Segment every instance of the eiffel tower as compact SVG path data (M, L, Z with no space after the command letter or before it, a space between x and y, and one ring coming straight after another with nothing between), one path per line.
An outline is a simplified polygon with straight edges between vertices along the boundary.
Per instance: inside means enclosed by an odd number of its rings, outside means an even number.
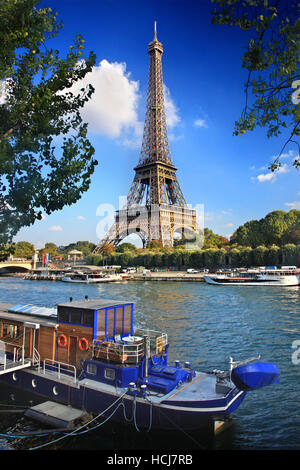
M127 202L121 210L116 211L114 223L100 242L95 248L94 253L100 253L105 245L117 246L124 238L133 233L140 235L144 248L149 241L156 240L169 247L173 246L174 233L178 232L187 236L194 235L198 230L196 219L196 211L188 208L187 204L176 176L177 169L173 164L169 144L167 129L163 87L162 64L163 45L157 40L156 23L154 21L154 40L148 44L148 52L150 60L146 110L142 146L138 165L134 168L135 175L127 196Z

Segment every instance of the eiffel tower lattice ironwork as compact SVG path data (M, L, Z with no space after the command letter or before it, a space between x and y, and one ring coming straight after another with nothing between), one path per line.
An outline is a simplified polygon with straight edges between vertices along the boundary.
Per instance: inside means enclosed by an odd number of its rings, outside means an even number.
M156 22L154 22L154 40L148 44L148 52L150 60L146 110L142 146L138 165L134 168L135 175L127 197L127 202L123 208L116 212L114 223L94 250L95 253L100 252L106 244L116 246L129 234L136 233L141 237L144 247L149 241L156 240L161 242L163 246L173 246L174 235L175 231L187 234L193 234L197 233L196 211L188 208L187 204L176 176L177 169L173 164L169 144L166 119L161 58L162 60L163 46L157 39Z

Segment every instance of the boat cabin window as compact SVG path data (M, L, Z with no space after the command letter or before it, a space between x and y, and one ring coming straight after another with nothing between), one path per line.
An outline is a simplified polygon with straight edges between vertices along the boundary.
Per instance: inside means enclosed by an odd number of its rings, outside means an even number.
M115 370L113 369L105 368L104 373L105 378L112 380L116 379L115 378Z
M98 310L97 315L97 336L99 339L104 338L108 339L112 339L118 335L125 336L133 334L133 304L128 305L112 307L105 308Z
M87 373L92 375L96 375L97 371L97 367L96 365L92 363L88 363L87 366Z
M114 336L114 325L115 309L113 308L109 308L111 309L107 309L107 337L110 338Z
M17 325L7 324L3 324L2 335L2 337L7 337L7 336L13 339L15 339L19 336L20 332L20 327Z
M70 317L69 322L73 324L80 324L81 322L81 311L75 310L72 309L70 313Z
M78 324L88 326L93 326L94 322L94 313L90 311L83 311L79 309L63 307L59 307L58 316L58 321L61 323L65 323Z
M69 314L68 309L64 307L60 307L58 311L58 318L59 322L69 322Z
M94 322L94 314L91 312L82 312L82 316L81 321L82 324L88 326L93 326Z

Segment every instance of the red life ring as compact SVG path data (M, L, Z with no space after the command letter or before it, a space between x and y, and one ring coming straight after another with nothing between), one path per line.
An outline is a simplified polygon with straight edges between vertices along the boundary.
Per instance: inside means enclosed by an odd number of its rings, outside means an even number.
M87 351L89 344L87 339L85 338L81 338L79 341L79 347L81 351Z
M63 334L61 334L58 338L58 345L62 347L68 346L67 345L67 337Z

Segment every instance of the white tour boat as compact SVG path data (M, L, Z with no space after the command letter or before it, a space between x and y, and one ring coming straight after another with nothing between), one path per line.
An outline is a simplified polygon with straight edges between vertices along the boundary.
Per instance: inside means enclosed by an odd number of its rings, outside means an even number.
M95 273L88 274L84 273L78 273L74 274L71 274L67 276L63 276L60 280L64 282L75 283L84 283L88 284L93 283L99 283L117 281L123 280L121 276L117 274L105 274L99 273L101 274Z
M286 268L282 267L281 269L268 269L254 270L233 275L232 273L219 275L205 275L204 279L206 283L214 285L255 286L295 286L300 285L300 270L295 267L290 267Z

